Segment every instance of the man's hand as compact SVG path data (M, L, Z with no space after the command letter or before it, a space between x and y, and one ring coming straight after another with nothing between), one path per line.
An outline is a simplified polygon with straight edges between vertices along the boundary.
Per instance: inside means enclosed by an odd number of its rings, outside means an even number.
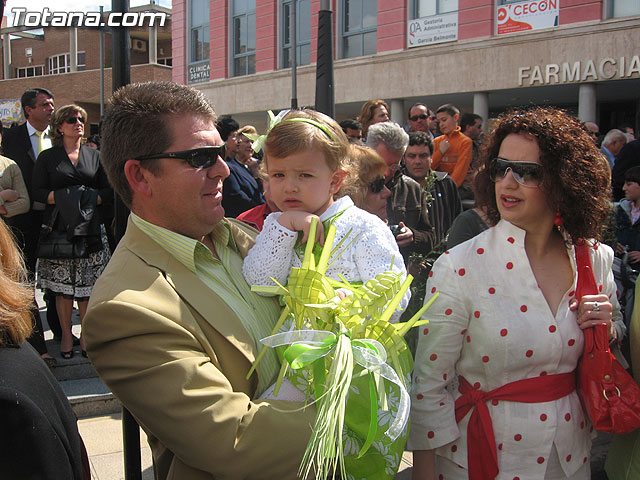
M626 250L626 247L622 244L618 242L617 241L616 248L616 253L620 254L624 254Z
M630 261L630 263L634 264L638 262L640 262L640 251L631 251L629 252L628 253L628 258Z
M12 189L7 189L0 191L0 195L5 202L11 202L16 201L19 197L19 195L17 191Z
M445 137L439 144L439 150L442 155L446 155L445 154L448 150L450 147L450 142Z
M278 222L284 227L290 230L303 232L302 243L307 240L311 223L313 218L317 218L316 238L316 242L320 242L320 245L324 245L324 227L318 216L308 212L298 211L287 211L278 217Z
M399 247L407 246L412 244L414 240L414 235L412 230L405 226L404 222L399 222L398 225L399 229L404 228L405 232L397 235L395 238L397 243Z

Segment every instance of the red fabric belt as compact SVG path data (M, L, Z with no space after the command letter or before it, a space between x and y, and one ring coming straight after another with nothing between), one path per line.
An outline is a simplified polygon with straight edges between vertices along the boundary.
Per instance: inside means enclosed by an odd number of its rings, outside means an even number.
M496 445L491 417L486 402L490 400L503 400L527 403L538 403L551 401L564 397L575 390L575 372L542 376L512 382L487 392L476 389L463 377L459 376L459 390L462 395L455 401L456 422L460 422L469 411L473 409L467 428L467 444L469 480L493 480L499 472L497 457Z

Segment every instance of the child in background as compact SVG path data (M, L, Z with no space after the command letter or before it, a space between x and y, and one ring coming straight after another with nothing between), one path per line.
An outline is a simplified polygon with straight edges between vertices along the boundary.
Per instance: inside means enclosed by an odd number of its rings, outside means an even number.
M349 196L333 199L347 174L344 168L348 156L349 144L345 134L334 120L318 112L310 110L288 112L279 123L273 127L266 138L263 161L268 175L272 200L282 212L272 213L265 220L263 229L244 261L243 274L249 285L275 285L272 278L285 285L292 267L301 267L302 248L296 248L306 242L312 218L318 218L317 240L323 243L325 229L331 224L336 226L335 246L345 239L338 250L330 258L326 276L338 280L340 275L350 282L365 282L379 274L391 269L402 274L402 280L406 279L406 270L393 235L385 223L377 217L355 206ZM398 307L403 308L407 305L410 295L409 290ZM393 317L397 320L401 312ZM297 232L302 232L301 240Z

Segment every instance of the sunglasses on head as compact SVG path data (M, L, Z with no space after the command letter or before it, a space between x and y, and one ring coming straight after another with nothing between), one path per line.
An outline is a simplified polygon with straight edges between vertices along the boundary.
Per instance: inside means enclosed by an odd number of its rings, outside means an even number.
M197 169L208 168L214 165L219 157L226 158L226 144L218 146L206 146L184 151L170 152L166 152L141 156L134 159L142 161L147 160L167 158L171 158L183 160L192 167Z
M511 161L501 158L496 158L491 162L490 171L490 177L492 181L502 180L510 170L514 178L518 183L526 187L539 187L542 183L544 175L544 171L542 165L534 162L523 162Z
M381 176L372 181L369 185L369 191L374 194L380 193L383 189L385 185L385 177Z
M410 117L409 116L409 120L416 122L419 118L421 120L425 120L430 117L427 116L429 115L423 114L419 114L421 115L417 115Z
M85 119L81 116L73 116L75 117L70 117L65 120L65 123L72 125L75 125L77 122L78 121L82 124L86 123L85 122Z

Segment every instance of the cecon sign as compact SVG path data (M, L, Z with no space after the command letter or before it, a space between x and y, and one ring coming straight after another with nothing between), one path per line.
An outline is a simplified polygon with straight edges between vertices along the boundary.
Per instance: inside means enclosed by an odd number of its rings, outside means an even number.
M497 34L504 34L542 29L558 26L559 6L559 0L533 0L500 6L496 8L497 30Z
M640 77L640 55L629 57L624 56L616 58L608 57L596 60L590 59L583 61L552 63L544 65L522 66L518 68L518 86L546 85L583 82Z

